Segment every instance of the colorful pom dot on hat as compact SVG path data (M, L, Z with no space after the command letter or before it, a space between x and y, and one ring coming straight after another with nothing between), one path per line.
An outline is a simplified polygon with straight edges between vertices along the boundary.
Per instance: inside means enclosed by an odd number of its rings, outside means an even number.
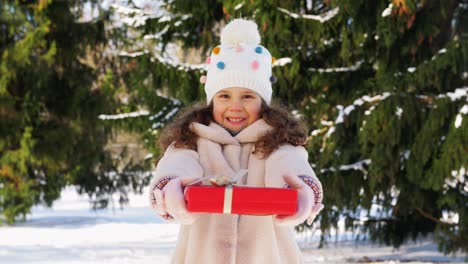
M206 83L207 77L204 75L200 77L200 83L204 83L202 84Z
M222 70L223 68L224 70L225 66L224 62L218 62L217 64L217 68Z
M261 96L264 101L268 104L270 103L272 94L272 63L274 63L274 59L268 50L260 44L260 36L257 24L252 21L244 19L234 19L223 28L221 35L221 44L213 48L209 61L207 58L207 75L204 79L205 83L205 90L208 104L216 93L223 89L233 87L241 87L251 89Z
M252 69L254 70L258 70L259 66L260 68L260 63L256 60L255 59L252 63Z

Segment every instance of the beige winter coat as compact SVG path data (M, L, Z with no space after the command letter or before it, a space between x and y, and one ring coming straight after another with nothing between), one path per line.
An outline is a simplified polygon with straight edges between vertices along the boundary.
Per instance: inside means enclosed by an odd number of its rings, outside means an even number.
M247 169L248 175L241 180L242 184L259 187L285 187L282 175L310 175L319 182L308 162L308 154L304 148L290 145L283 145L266 159L262 159L257 155L252 154L254 144L260 136L272 128L260 119L233 137L222 127L214 123L207 126L197 123L192 123L191 129L199 136L197 143L197 151L169 147L157 166L154 182L161 178L170 176L185 177L216 175L232 175L240 169ZM172 263L188 263L217 264L224 263L250 264L265 263L271 264L280 263L303 263L302 256L296 242L293 227L277 225L274 220L274 216L262 216L211 214L203 214L191 225L181 225L177 244Z

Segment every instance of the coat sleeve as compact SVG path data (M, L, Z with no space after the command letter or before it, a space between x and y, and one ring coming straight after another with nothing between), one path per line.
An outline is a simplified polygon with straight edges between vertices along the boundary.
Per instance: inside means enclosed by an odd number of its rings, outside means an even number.
M173 220L172 216L166 212L163 194L162 190L170 180L180 177L195 178L202 178L203 174L203 170L199 162L199 157L197 152L193 150L175 148L171 144L157 164L154 177L150 185L149 196L151 207L158 216L167 221Z
M300 146L293 146L288 144L282 146L268 157L265 164L265 187L288 187L282 177L286 175L298 177L313 190L314 197L310 198L313 199L313 206L309 219L313 220L323 207L322 203L323 195L323 191L321 183L308 162L308 154L304 147Z

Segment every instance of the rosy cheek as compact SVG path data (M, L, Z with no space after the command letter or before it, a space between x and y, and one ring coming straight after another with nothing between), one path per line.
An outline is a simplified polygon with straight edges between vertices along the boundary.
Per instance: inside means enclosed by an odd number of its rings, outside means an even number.
M213 110L213 117L216 122L221 123L222 123L223 120L223 116L221 111L217 110Z

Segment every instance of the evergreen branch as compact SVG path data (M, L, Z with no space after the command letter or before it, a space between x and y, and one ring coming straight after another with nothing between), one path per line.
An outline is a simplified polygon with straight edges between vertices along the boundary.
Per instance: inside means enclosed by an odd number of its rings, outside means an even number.
M315 72L323 73L340 72L349 72L358 70L364 62L364 60L358 60L354 65L347 67L326 68L309 68L308 70Z
M139 110L141 111L126 113L112 115L108 115L102 114L98 116L99 119L104 120L111 120L129 118L134 117L145 116L149 115L149 112L145 110Z
M340 165L338 168L339 172L340 171L357 170L362 171L365 173L367 173L367 169L366 171L365 166L366 164L367 166L371 164L371 160L370 159L366 159L350 164ZM331 171L333 172L337 170L335 167L331 167L329 168L321 169L320 173L325 173Z
M435 99L440 99L449 98L453 102L458 100L468 95L468 87L464 85L464 87L457 88L452 92L448 92L444 94L432 95L418 95L415 97L431 105L433 104Z
M292 62L292 59L288 57L284 57L284 58L277 59L273 65L272 67L279 66L281 67Z
M335 123L335 124L339 124L344 122L345 117L349 116L352 111L357 107L361 106L365 103L368 103L372 105L370 109L366 111L365 115L369 115L372 110L374 109L376 104L384 100L393 94L388 92L385 92L381 95L376 95L372 97L368 96L370 95L365 95L355 100L352 104L345 107L338 105L336 107L339 111L338 117L336 118Z
M296 19L300 18L303 19L314 20L323 23L331 19L336 16L339 12L339 7L336 7L324 13L319 15L315 15L301 14L294 13L285 9L281 8L278 7L277 9L282 12L291 17Z
M322 127L324 128L313 130L311 133L311 137L317 136L324 133L328 130L328 127Z
M205 69L205 64L197 64L181 63L173 62L173 59L169 57L164 57L156 54L151 56L152 59L155 59L162 64L176 69L179 70L189 71L192 70L201 70ZM151 54L149 51L145 50L146 51L134 52L130 53L126 51L123 51L119 52L119 56L126 57L137 57L142 56L146 54Z
M138 14L140 15L145 13L139 8L135 8L127 6L125 6L113 3L111 6L111 7L115 9L117 13L119 13L123 15L133 15Z
M447 225L454 226L458 226L458 224L454 223L447 222L436 218L430 214L421 209L422 208L416 207L418 208L415 208L417 212L421 214L424 217L428 219L437 223Z
M173 59L167 58L154 54L156 55L151 58L154 58L160 62L161 63L170 67L175 68L178 70L189 71L198 70L198 71L202 70L206 70L206 65L204 64L198 64L182 63L178 63L170 61Z
M141 56L148 53L148 51L133 52L121 51L120 51L118 55L124 57L132 57L132 58Z
M345 214L345 216L354 221L369 223L387 222L395 221L395 219L391 217L387 218L369 218L363 219L356 217L352 216L349 214Z

